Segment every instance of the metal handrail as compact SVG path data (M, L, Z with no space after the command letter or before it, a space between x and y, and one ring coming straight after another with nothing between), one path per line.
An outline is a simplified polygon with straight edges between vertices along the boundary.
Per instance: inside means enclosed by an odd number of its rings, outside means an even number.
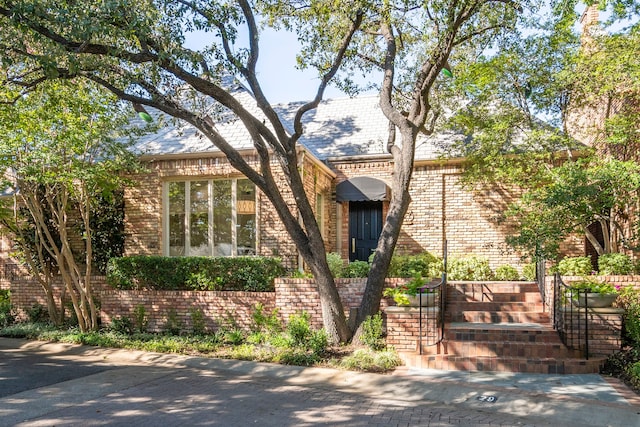
M589 360L589 329L588 308L586 302L588 290L577 290L564 283L560 274L555 272L554 277L554 307L553 326L557 331L562 341L568 348L573 349L583 350L585 359ZM585 302L581 308L578 303L583 297ZM581 316L584 311L584 327L582 327Z
M546 296L546 285L545 281L546 273L546 259L541 259L536 262L536 280L540 294L542 299L543 307L543 312L547 311L548 307L548 304Z
M438 345L438 353L440 353L440 344L445 338L445 318L446 296L447 272L447 243L445 240L444 244L443 267L443 271L440 282L432 285L427 285L420 288L419 299L419 340L418 344L419 350L419 354L423 355L423 307L422 303L423 291L427 290L427 293L436 293L435 299L439 302L436 306L435 315L436 329L438 332L435 341L426 345ZM427 321L431 318L427 317ZM426 326L430 326L428 322Z

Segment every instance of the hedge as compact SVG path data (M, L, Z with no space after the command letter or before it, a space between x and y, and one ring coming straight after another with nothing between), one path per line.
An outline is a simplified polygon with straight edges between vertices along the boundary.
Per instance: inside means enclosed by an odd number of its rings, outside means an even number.
M107 270L107 283L115 289L128 290L205 290L218 291L222 290L233 291L274 291L274 279L283 275L285 270L279 259L263 257L175 257L153 256L130 256L110 259Z

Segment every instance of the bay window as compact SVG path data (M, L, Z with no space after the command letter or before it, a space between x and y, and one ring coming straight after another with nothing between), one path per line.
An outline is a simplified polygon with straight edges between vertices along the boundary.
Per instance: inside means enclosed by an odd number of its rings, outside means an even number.
M179 181L166 182L164 189L165 217L165 254L171 256L223 256L252 255L256 253L256 217L255 186L248 179L209 179L207 180Z

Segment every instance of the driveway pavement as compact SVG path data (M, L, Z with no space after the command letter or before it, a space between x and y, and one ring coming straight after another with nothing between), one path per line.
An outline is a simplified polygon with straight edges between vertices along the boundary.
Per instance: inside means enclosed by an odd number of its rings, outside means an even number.
M450 426L640 426L640 407L637 396L615 381L611 382L597 375L537 375L473 373L402 369L391 375L364 374L331 369L294 367L269 364L171 355L27 341L0 338L0 426L100 426L104 425L149 426L213 425L226 426Z

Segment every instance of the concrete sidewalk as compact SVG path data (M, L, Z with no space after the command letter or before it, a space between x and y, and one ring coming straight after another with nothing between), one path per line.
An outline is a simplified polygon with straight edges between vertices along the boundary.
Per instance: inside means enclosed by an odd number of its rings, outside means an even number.
M448 408L452 411L477 411L484 416L482 423L454 423L468 425L631 426L640 426L640 407L637 396L623 385L596 375L534 375L495 373L496 374L423 370L402 368L389 375L361 373L324 368L309 368L271 364L152 353L54 343L33 342L0 338L0 349L11 349L15 351L46 354L52 358L128 367L144 367L149 373L151 380L161 377L164 370L177 369L206 371L210 374L223 373L226 378L242 378L246 380L301 388L329 396L335 393L335 401L343 400L346 395L355 395L378 402L393 401L411 407L435 405ZM133 378L130 371L123 371L120 380L133 384L142 380ZM0 399L0 416L12 399ZM106 387L97 377L93 388ZM34 411L46 412L46 408L33 408ZM408 422L403 425L428 425ZM429 425L451 425L452 422Z

